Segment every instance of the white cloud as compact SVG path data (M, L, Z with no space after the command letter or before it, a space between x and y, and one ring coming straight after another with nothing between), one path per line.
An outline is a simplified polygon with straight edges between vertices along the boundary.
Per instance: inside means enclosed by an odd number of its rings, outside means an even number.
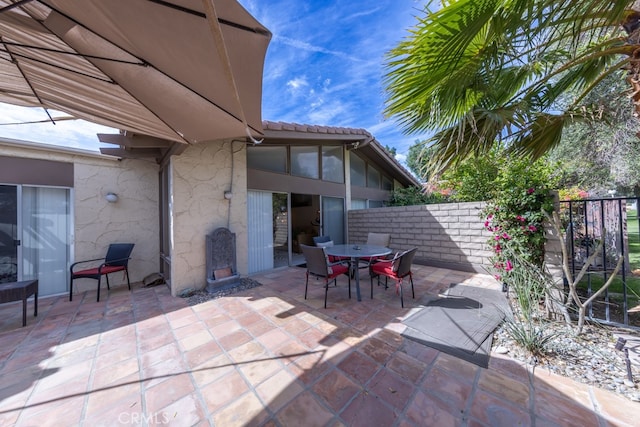
M293 93L297 93L304 88L309 86L309 84L306 78L307 77L297 77L288 81L286 84L289 89L289 91Z
M361 11L350 15L344 18L347 21L375 14L376 13L382 8L378 7L373 9Z
M331 126L340 126L340 122L347 110L344 105L340 100L334 99L329 102L323 101L314 103L316 106L309 112L308 116L311 124L315 124Z
M100 146L104 146L98 140L96 133L117 133L117 130L82 120L57 121L55 125L49 121L41 123L26 123L49 119L42 108L29 108L0 103L0 116L2 120L0 124L0 137L19 140L49 144L98 151ZM68 116L64 113L50 110L50 114L54 118ZM6 125L6 123L19 123L17 124Z
M313 52L321 53L338 57L344 59L355 61L359 61L361 60L351 55L344 52L333 50L328 49L321 46L317 46L309 43L302 40L295 39L284 36L274 36L271 42L281 42L286 45L299 49L306 51Z

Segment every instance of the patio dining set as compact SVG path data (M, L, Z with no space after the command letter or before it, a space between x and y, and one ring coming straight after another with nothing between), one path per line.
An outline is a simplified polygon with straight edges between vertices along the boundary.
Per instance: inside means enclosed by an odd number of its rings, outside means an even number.
M395 281L395 289L400 298L402 307L404 308L403 285L404 278L408 277L411 285L412 297L415 298L415 294L411 269L412 262L418 248L394 252L388 247L390 242L390 234L384 233L369 233L366 244L335 244L329 236L318 236L313 238L315 246L301 245L306 264L305 300L307 298L309 278L311 276L324 280L325 297L324 302L324 308L327 308L327 300L329 285L332 281L337 288L337 280L339 276L346 275L348 279L348 288L349 298L351 298L351 279L355 279L357 300L361 302L360 275L360 269L366 269L370 275L371 299L373 299L373 279L376 278L379 287L381 277L385 277L384 288L388 289L388 279Z

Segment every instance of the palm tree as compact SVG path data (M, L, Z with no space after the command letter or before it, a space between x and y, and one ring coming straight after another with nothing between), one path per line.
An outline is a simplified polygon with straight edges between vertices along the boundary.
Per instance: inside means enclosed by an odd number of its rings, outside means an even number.
M539 157L559 143L565 125L572 120L587 119L599 114L599 108L581 104L585 96L605 77L616 73L629 81L632 100L640 102L640 2L636 0L448 0L437 10L425 9L425 14L411 30L409 36L388 53L386 83L388 96L385 114L396 117L406 133L428 133L434 135L426 143L434 147L436 164L442 168L470 155L486 153L498 143L507 147L514 153ZM566 94L573 94L568 103Z

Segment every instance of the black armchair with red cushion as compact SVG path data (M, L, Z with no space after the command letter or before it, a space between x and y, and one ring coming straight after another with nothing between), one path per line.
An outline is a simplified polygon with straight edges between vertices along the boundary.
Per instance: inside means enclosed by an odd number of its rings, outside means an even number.
M412 297L415 298L415 294L411 268L413 260L418 248L414 248L398 254L391 260L381 260L373 261L370 266L371 298L373 298L373 278L377 277L379 285L381 276L385 276L385 288L386 286L386 281L390 278L396 281L396 293L400 295L401 301L401 306L404 307L402 286L404 278L408 276L410 280L412 293Z
M346 274L349 282L349 299L351 297L349 267L341 262L335 263L330 263L324 247L320 247L300 245L304 255L307 267L305 289L305 300L307 297L309 275L324 279L325 296L324 303L324 308L327 308L327 298L329 283L332 279L334 283L337 287L337 277L342 274Z
M110 289L109 279L108 274L120 271L125 273L129 290L131 290L130 282L128 272L128 264L134 244L128 243L115 243L110 244L105 257L96 259L79 261L71 265L70 270L70 286L69 301L72 301L73 291L73 280L81 278L89 278L97 280L97 301L99 301L100 293L101 277L104 275L106 279L108 289ZM78 264L88 264L93 263L93 267L74 270ZM95 266L98 261L102 261L99 265Z

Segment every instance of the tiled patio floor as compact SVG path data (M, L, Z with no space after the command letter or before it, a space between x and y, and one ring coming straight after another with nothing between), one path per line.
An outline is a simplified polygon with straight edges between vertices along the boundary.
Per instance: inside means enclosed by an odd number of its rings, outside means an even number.
M304 268L288 268L255 277L263 286L191 307L182 299L171 297L166 286L113 290L96 304L94 291L77 296L72 303L66 297L40 298L38 317L34 319L30 302L27 327L21 327L21 304L0 305L0 426L112 426L116 425L315 426L612 426L637 425L640 406L620 396L538 370L533 375L518 364L493 354L488 370L401 338L401 320L415 310L423 297L435 294L455 282L496 287L491 277L415 265L416 299L405 297L405 310L393 290L375 287L373 301L369 297L369 278L363 280L363 302L347 299L346 276L339 279L339 287L330 289L328 309L324 310L321 282L310 283L310 299L304 300Z

